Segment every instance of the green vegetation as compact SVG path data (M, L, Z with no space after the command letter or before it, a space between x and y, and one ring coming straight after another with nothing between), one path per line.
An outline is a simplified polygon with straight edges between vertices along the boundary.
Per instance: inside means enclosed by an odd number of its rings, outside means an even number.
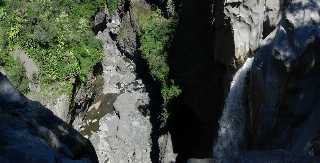
M18 63L9 55L0 55L1 59L0 60L1 61L0 66L3 65L6 70L6 74L10 74L10 78L14 87L15 87L23 93L27 93L28 91L28 84L29 82L25 74L25 71L22 65ZM0 54L3 54L1 51Z
M176 26L176 20L172 18L171 19L167 19L162 16L159 11L154 11L147 14L143 14L139 15L140 34L139 38L140 44L139 50L144 58L148 63L151 73L154 78L162 83L161 93L166 105L172 98L178 96L182 91L169 80L169 65L167 64L168 50L172 41L173 34Z
M112 15L113 14L117 11L118 7L118 0L107 0L107 7L110 15L111 14Z
M11 53L17 48L24 49L31 58L36 62L40 69L40 75L37 77L42 85L46 85L57 82L71 83L69 80L77 76L83 81L92 67L102 56L102 48L100 42L94 38L95 36L91 29L91 20L94 15L102 6L106 5L104 0L34 0L30 1L22 0L1 0L0 3L0 66L4 68L10 80L17 85L23 84L22 79L24 79L21 66L19 67L17 63L13 58Z

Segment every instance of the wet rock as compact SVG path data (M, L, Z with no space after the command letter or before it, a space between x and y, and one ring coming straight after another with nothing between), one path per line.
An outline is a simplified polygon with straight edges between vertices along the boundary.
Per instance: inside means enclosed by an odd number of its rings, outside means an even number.
M231 87L220 123L219 137L215 146L215 157L218 157L217 162L280 162L319 162L319 153L315 152L320 146L314 141L318 139L320 127L316 117L320 117L319 102L318 102L320 83L319 73L320 71L320 59L318 53L319 49L320 31L319 29L320 19L319 13L320 9L320 5L319 1L312 1L294 0L284 4L282 12L281 19L272 33L262 42L261 46L255 53L253 62L248 71L243 73L241 68L233 79L237 79L237 74L242 74L242 80L234 81Z
M314 126L310 121L308 126L306 124L313 118L305 112L311 113L315 115L319 114L312 108L317 108L319 103L312 102L318 95L311 90L318 89L319 79L316 74L319 72L319 58L316 51L318 51L320 47L318 46L320 38L319 35L320 31L318 27L320 23L319 11L320 11L319 3L314 1L307 2L299 0L295 0L290 2L284 11L283 20L275 30L275 34L271 41L259 50L257 52L252 72L250 75L249 96L251 98L250 109L259 109L266 113L265 118L260 120L260 124L256 124L254 129L258 144L262 143L263 137L270 132L276 132L271 130L275 124L267 122L279 119L286 118L294 120L295 116L285 117L289 114L308 117L304 120L300 121L301 128L305 128L311 132L305 136L310 138L316 134L311 131ZM307 144L306 139L303 143L303 138L296 135L294 146L298 146L299 152L306 152L302 149L308 149L304 146ZM275 140L280 146L290 142L283 138L288 136L279 129L279 140ZM265 94L258 96L254 91L261 90ZM280 114L280 117L273 116L270 114ZM284 123L282 127L290 124ZM281 109L286 109L287 114ZM301 96L308 96L308 98L304 98ZM308 110L304 107L308 105ZM298 134L299 133L292 133L293 135ZM300 145L296 144L301 141ZM305 16L306 12L308 16Z
M22 94L15 89L11 84L6 77L1 74L0 75L0 96L3 98L0 98L0 104L4 106L7 105L12 104L19 105L17 106L22 105L28 101L26 97L22 96Z

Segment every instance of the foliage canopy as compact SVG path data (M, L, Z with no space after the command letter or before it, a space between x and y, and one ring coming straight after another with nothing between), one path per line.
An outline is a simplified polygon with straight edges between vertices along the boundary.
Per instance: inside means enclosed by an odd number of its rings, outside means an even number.
M168 19L163 17L160 13L160 11L154 11L148 14L141 14L139 18L140 32L139 38L140 44L139 50L143 57L147 62L152 75L156 80L160 81L162 85L161 92L162 96L166 105L169 101L173 98L177 96L181 93L181 90L170 81L169 76L169 66L167 62L168 52L171 42L172 44L173 35L175 31L176 24L176 20L173 18Z
M102 48L100 42L94 38L95 36L91 29L91 20L94 15L101 6L106 5L104 0L34 0L30 1L22 0L2 0L0 3L0 63L7 73L8 77L12 80L22 71L13 65L17 65L11 54L14 49L21 48L25 50L29 56L36 62L40 69L40 73L38 77L41 84L49 84L53 82L64 82L76 76L83 80L93 66L102 56Z

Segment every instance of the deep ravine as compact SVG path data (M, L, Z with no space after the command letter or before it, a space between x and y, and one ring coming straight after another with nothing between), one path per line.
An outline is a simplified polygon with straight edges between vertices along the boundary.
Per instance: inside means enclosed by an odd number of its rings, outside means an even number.
M317 120L320 115L319 105L320 79L320 58L318 52L320 48L320 2L315 0L220 0L121 0L68 2L47 0L53 4L64 8L63 12L57 12L51 7L49 11L58 15L56 20L44 14L45 20L51 20L53 26L46 26L47 21L38 20L37 13L33 13L34 6L42 7L42 1L18 1L0 0L0 20L8 20L8 24L18 23L11 27L1 21L0 34L9 38L0 39L0 52L0 162L99 163L242 163L282 162L299 163L320 162L320 128ZM78 23L81 33L70 29L70 35L52 32L57 27ZM73 64L72 71L59 74L45 85L40 77L48 77ZM5 14L12 14L8 7L16 8L26 21L16 20ZM86 11L94 15L85 21L81 11ZM7 73L19 91L16 90L3 74ZM79 45L68 42L73 39L80 39ZM56 58L45 62L45 56ZM27 13L21 8L26 4ZM31 29L23 31L19 26ZM20 93L26 91L26 97ZM66 35L65 40L58 40ZM1 30L7 28L5 33Z

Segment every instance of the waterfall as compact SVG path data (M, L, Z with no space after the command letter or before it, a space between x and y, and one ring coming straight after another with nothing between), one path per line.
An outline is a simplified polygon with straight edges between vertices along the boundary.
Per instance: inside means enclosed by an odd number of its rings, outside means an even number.
M224 110L221 118L219 122L220 128L218 134L218 138L214 147L214 152L213 156L218 160L226 158L231 158L237 155L240 150L242 144L244 139L244 134L246 123L246 113L245 102L244 104L245 98L246 78L249 71L253 62L253 58L248 58L245 63L237 72L233 78L228 96L225 102Z

